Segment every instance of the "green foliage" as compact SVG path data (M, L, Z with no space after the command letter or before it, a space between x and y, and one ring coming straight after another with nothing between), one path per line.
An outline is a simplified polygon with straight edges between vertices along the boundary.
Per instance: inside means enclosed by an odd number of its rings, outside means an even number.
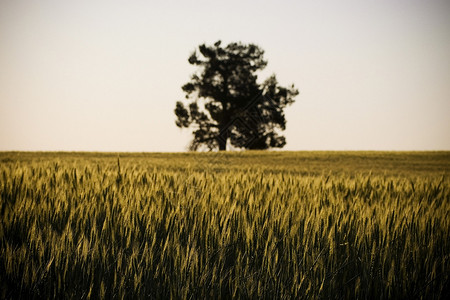
M427 153L331 152L245 152L241 153L120 154L70 153L0 153L0 286L2 299L17 298L225 298L364 299L369 298L442 299L449 294L450 266L450 191L449 186L450 154L446 152Z

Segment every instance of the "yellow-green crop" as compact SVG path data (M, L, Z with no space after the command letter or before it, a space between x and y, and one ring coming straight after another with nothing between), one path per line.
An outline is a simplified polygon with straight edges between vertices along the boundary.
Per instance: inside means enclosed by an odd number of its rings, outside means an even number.
M120 298L176 298L189 299L208 298L379 299L441 299L449 295L450 265L450 153L446 152L276 152L145 154L79 153L13 153L0 153L0 296L5 299L28 298Z

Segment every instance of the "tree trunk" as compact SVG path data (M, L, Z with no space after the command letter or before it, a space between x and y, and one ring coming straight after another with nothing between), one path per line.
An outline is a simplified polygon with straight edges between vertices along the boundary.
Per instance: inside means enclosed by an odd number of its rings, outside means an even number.
M227 144L226 136L224 135L222 136L220 136L217 141L219 145L219 151L226 151L226 142Z
M219 147L219 151L226 151L226 145L228 140L229 134L229 129L228 127L231 119L231 115L229 111L227 109L227 104L226 102L222 102L222 106L223 110L222 113L223 118L219 124L219 134L217 142L218 142Z

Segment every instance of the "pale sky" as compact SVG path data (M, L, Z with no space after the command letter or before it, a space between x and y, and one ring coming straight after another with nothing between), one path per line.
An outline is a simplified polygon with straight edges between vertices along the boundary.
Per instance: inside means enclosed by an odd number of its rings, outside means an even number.
M0 150L131 151L185 151L191 137L189 130L176 128L174 110L176 101L185 99L181 87L196 69L187 62L189 55L201 43L211 44L220 39L225 44L236 41L256 44L264 49L268 65L259 77L261 81L272 73L276 74L281 85L295 84L300 91L296 103L287 109L286 150L450 150L450 1L424 0L278 1L101 1L0 0Z

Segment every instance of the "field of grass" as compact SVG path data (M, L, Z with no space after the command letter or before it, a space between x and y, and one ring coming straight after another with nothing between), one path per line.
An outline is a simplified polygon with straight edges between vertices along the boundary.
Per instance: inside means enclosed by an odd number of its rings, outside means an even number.
M0 297L4 299L57 298L88 299L95 298L196 299L200 298L333 299L444 299L450 296L450 152L264 152L147 154L107 153L46 153L2 152L0 156Z

